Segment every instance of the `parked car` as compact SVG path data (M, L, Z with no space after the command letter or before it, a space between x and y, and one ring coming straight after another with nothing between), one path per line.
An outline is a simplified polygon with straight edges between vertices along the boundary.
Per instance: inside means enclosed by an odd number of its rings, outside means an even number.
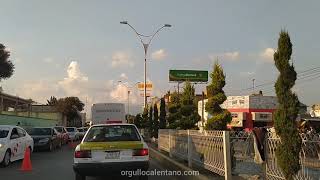
M62 146L62 141L61 137L58 137L58 132L52 127L36 127L29 130L29 133L33 139L34 143L34 148L38 150L45 150L52 151L57 148L61 148Z
M87 127L80 127L82 128L77 128L77 129L79 133L77 134L79 134L79 138L82 139L86 133L88 129Z
M78 131L76 127L66 127L67 132L69 136L69 141L76 141L80 139L80 136Z
M58 133L58 137L62 139L62 141L63 139L62 144L68 144L69 138L69 136L65 127L61 126L55 126L54 129L56 129L59 134Z
M24 158L24 154L26 150L26 148L29 148L31 153L32 152L34 147L34 143L32 138L23 128L15 126L4 125L0 125L0 162L2 166L8 166L11 162L22 159Z

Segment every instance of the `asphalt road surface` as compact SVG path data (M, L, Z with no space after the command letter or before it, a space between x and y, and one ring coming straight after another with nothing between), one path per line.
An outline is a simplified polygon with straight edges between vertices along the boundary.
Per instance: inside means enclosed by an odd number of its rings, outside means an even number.
M18 161L14 162L8 167L4 168L0 168L0 179L3 180L75 180L74 173L72 168L73 158L73 149L68 146L64 146L62 149L56 150L53 152L33 152L31 158L33 169L31 172L24 172L20 171L22 161ZM175 177L173 176L149 176L149 180L160 180L164 179L167 180L171 180L186 179L186 176ZM130 178L121 176L108 175L108 177L87 177L87 180L95 180L114 179L118 180L125 179L130 179ZM151 158L149 171L154 169L161 170L166 170L167 168L162 166L159 161ZM137 178L131 178L132 179L139 179Z

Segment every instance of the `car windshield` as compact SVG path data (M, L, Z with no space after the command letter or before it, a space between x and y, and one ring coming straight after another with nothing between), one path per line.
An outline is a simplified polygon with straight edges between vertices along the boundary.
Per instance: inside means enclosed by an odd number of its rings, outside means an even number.
M65 129L69 132L75 132L75 128L67 128Z
M31 135L51 135L51 128L34 128L30 130L29 133Z
M87 142L98 142L127 141L139 141L141 140L139 135L135 127L130 125L111 125L109 126L102 126L92 127L86 137L84 141Z
M9 133L9 129L7 128L0 128L0 138L6 138L7 137Z
M82 129L78 129L79 132L84 132L84 130Z
M60 133L62 133L63 129L62 127L55 127L56 130Z

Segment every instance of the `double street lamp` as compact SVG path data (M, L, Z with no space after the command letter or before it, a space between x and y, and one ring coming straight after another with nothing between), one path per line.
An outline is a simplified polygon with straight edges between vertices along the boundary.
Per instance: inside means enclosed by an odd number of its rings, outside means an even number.
M135 33L138 37L143 46L144 50L144 108L148 107L147 106L147 100L146 83L146 60L148 51L148 47L150 46L152 40L158 32L162 30L162 29L167 27L171 27L171 25L169 24L165 24L159 28L151 35L144 35L140 33L137 32L135 28L126 21L121 21L120 24L128 25ZM150 38L145 43L142 38L142 37L146 38Z

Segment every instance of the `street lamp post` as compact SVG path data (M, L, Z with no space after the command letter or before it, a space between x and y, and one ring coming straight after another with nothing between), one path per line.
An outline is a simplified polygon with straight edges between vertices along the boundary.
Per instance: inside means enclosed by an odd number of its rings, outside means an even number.
M120 80L117 82L120 83L127 87L127 110L129 115L130 113L130 109L129 111L130 105L130 92L131 94L130 88L132 88L137 84L141 82L136 82L134 85L130 86L131 85L126 85L125 83ZM129 84L128 82L127 84Z
M162 30L163 28L167 27L171 27L171 25L169 24L165 24L159 28L151 35L144 35L140 33L137 32L135 28L126 21L121 21L120 24L124 24L127 25L133 30L140 40L141 44L142 43L144 50L144 108L146 108L147 102L146 84L146 68L147 68L146 64L146 60L149 46L150 46L152 40L158 32ZM146 44L141 37L149 38L149 39Z

